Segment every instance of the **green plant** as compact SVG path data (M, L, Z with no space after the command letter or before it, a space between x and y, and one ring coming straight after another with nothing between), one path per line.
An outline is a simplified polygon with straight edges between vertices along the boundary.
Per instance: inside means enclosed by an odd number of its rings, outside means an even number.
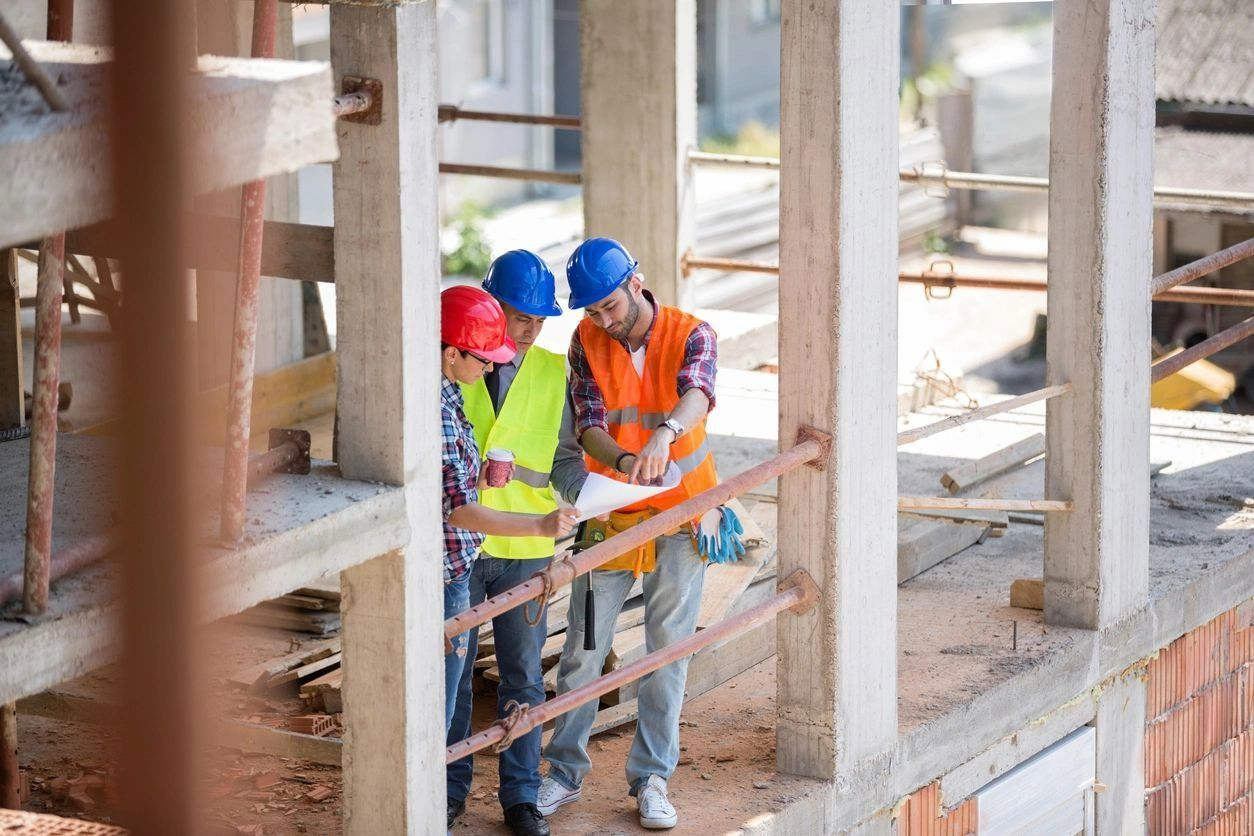
M456 246L443 252L443 272L447 275L464 275L478 277L485 275L492 261L491 249L485 238L483 228L483 220L490 216L490 212L478 204L467 202L461 206L455 217L445 227L452 235L446 236L446 240L456 239Z
M712 135L703 139L700 144L701 150L713 153L774 157L780 157L780 136L778 130L769 128L757 121L751 121L742 125L734 138L727 135Z
M923 249L926 253L933 254L949 254L951 251L951 242L943 236L938 233L936 229L930 229L925 232L922 244Z

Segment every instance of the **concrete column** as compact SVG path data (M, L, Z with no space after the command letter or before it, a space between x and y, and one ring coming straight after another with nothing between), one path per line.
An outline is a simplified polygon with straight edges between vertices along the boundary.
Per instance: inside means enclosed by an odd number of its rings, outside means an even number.
M1111 624L1144 604L1148 590L1150 301L1148 287L1152 266L1152 200L1154 101L1154 0L1058 0L1054 6L1054 49L1050 144L1047 372L1049 385L1071 381L1075 391L1047 403L1047 497L1074 500L1074 512L1049 514L1045 535L1045 616L1048 623L1093 629Z
M695 206L686 154L696 143L696 0L585 0L581 5L582 98L581 103L583 196L586 236L609 236L622 242L640 263L650 289L662 303L693 308L691 285L680 275L680 259L695 237Z
M822 589L822 605L805 616L782 615L779 620L778 758L780 770L828 779L892 745L896 735L896 418L898 121L897 110L899 11L895 5L844 0L827 3L785 0L782 10L780 241L780 320L790 326L780 330L780 443L791 446L805 424L832 435L833 445L822 472L803 467L780 479L779 552L781 578L798 568L807 570Z
M1099 696L1096 717L1093 724L1096 728L1096 781L1104 786L1104 790L1095 796L1096 816L1096 831L1099 836L1131 836L1145 833L1145 796L1144 749L1147 695L1147 686L1143 669L1129 675L1120 677Z
M18 285L18 264L16 250L0 250L0 430L25 426L25 411L23 377L23 348Z
M413 545L403 553L387 554L343 573L346 740L344 758L345 834L443 833L445 807L441 554L438 509L438 374L439 269L436 132L437 123L436 2L429 0L374 6L335 4L331 6L331 57L338 87L344 74L378 79L383 87L382 125L339 122L340 158L333 167L338 328L338 459L345 477L405 485Z

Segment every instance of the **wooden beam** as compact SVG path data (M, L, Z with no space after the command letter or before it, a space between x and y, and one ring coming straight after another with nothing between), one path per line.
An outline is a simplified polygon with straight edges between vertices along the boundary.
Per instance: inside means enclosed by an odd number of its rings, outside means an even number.
M957 509L1013 511L1017 512L1032 511L1072 511L1073 503L1069 500L1020 499L943 497L910 496L904 495L898 497L898 509Z
M23 347L17 272L18 268L16 250L0 250L0 430L25 426Z
M106 79L113 60L108 49L63 43L29 42L31 54L55 75L72 108L70 114L24 111L16 105L22 86L0 91L0 113L21 114L0 123L0 171L23 172L6 184L5 200L0 205L0 248L34 240L56 231L81 227L108 218L115 209L110 166L105 165L112 139L107 117ZM188 158L198 163L190 172L190 192L200 194L331 160L337 156L330 67L320 62L272 61L203 56L190 79L191 128ZM0 69L11 64L7 50L0 49Z
M276 221L267 221L264 225L261 272L265 276L324 283L334 283L333 227ZM239 222L236 218L195 213L188 221L200 233L190 246L190 268L233 272L238 268ZM107 220L66 233L67 252L98 257L117 257L117 221Z
M963 491L1009 471L1036 457L1044 455L1046 446L1045 436L1039 432L1031 436L978 459L964 463L945 472L941 478L942 485L955 495Z

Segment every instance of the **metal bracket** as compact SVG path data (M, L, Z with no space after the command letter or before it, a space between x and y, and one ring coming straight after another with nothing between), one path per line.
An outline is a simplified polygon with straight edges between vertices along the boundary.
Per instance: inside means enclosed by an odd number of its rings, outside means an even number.
M820 593L819 588L809 573L802 569L797 569L788 575L777 587L777 592L783 592L793 588L802 588L805 594L801 601L789 608L788 611L797 615L808 613L819 603Z
M821 451L817 457L806 462L804 465L820 472L825 472L832 445L832 438L830 434L809 426L802 426L798 432L796 443L799 445L810 440L816 441L820 445Z
M268 449L273 449L290 441L296 443L300 451L299 457L287 465L277 469L273 472L306 475L310 473L311 465L310 453L311 449L311 436L308 431L295 429L277 429L271 428L268 434Z
M914 168L926 196L944 200L949 197L950 189L946 181L948 172L947 163L943 160L927 160ZM939 188L929 184L927 180L939 180ZM933 166L939 169L939 172L929 171L929 166Z
M944 300L951 297L956 286L955 279L955 266L952 260L933 260L922 274L925 297L930 300ZM937 286L947 288L948 292L943 296L936 293Z
M380 125L382 120L383 86L381 81L376 79L347 75L342 78L341 94L364 93L371 98L371 107L360 113L352 114L341 117L344 121L372 125Z

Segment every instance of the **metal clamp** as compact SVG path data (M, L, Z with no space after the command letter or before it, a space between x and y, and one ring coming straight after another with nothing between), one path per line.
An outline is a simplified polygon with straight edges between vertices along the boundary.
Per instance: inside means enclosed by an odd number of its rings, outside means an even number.
M823 473L827 466L827 461L830 456L832 445L832 436L811 426L802 426L798 432L796 443L799 445L808 441L816 441L820 447L820 452L818 456L804 463L808 467Z
M942 160L924 161L913 168L926 196L941 199L947 199L951 193L946 179L948 172L947 163ZM928 166L934 166L939 169L939 173L932 173L928 172ZM939 188L936 187L939 180Z
M820 590L811 576L803 569L797 569L788 575L777 587L777 592L783 592L793 588L799 588L803 590L803 598L797 603L787 609L796 616L808 613L818 604L820 596Z
M922 273L924 295L929 300L945 300L951 297L956 286L955 275L955 264L949 260L938 260L930 263L928 267ZM947 293L943 295L936 294L936 287L942 287L947 289Z

